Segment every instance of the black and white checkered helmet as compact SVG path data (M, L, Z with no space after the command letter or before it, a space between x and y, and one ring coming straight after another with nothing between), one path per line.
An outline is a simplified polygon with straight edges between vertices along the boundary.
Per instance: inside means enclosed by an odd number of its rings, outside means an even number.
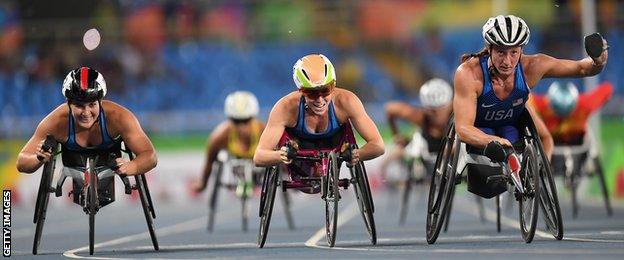
M519 46L523 46L528 43L530 36L530 32L529 28L523 19L513 15L499 15L494 17L489 18L483 27L482 34L487 45L493 45L510 47Z

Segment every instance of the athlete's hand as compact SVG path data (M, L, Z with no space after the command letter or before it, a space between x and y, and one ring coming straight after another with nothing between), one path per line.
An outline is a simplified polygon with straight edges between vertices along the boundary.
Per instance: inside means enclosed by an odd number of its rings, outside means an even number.
M280 153L280 157L281 161L285 164L289 164L292 163L292 159L289 159L288 156L288 147L284 146L282 146L279 151Z
M495 141L499 142L502 146L507 147L513 147L513 146L510 141L504 138L499 137L496 137L490 141Z
M51 160L50 159L52 156L52 154L50 150L48 150L44 149L45 139L42 139L37 146L37 149L35 153L36 157L39 161L43 163L46 163Z
M118 167L119 167L116 171L117 174L130 175L130 176L135 175L137 171L137 167L133 161L129 161L123 158L116 158L116 162Z
M597 66L602 67L606 65L608 58L608 45L606 39L603 39L603 50L602 54L598 57L596 58L592 58L593 60L594 65Z
M356 165L360 160L359 149L355 149L351 150L351 160L349 164L352 165Z

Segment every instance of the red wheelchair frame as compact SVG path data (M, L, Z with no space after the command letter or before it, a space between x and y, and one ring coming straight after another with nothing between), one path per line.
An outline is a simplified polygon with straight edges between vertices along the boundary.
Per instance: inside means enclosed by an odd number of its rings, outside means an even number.
M365 169L362 161L355 165L349 166L351 178L339 179L341 162L350 161L351 150L357 147L351 124L347 122L339 133L335 133L339 139L331 145L315 147L302 147L298 150L296 146L306 142L316 144L315 141L295 139L285 130L277 146L291 147L293 162L285 166L288 174L287 180L282 180L277 166L268 167L263 183L259 212L261 220L258 238L258 244L261 249L266 241L277 186L281 186L283 193L288 189L295 189L312 194L321 193L321 197L326 203L326 232L328 245L332 248L335 244L338 208L337 206L340 199L339 188L347 189L352 183L360 210L372 244L376 244L376 232L373 215L374 209L372 197Z

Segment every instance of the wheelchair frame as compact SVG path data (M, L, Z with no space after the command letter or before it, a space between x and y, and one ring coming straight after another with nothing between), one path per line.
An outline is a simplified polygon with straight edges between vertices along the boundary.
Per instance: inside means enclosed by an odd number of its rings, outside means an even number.
M553 236L559 240L563 238L563 228L559 205L550 165L546 157L537 131L529 114L525 113L523 117L525 124L524 128L525 134L525 151L523 155L522 170L526 169L526 158L530 158L531 166L538 176L533 181L533 185L538 193L531 206L535 210L531 211L532 216L527 229L522 204L519 208L522 235L526 243L531 242L535 231L535 224L537 213L537 205L540 205L548 229ZM428 204L426 234L426 239L429 244L435 243L443 224L447 225L450 217L450 211L455 191L455 186L461 182L461 171L457 172L458 161L460 156L461 142L455 132L454 116L451 116L436 162L435 169L431 181ZM497 195L497 226L500 230L500 200ZM515 197L522 202L522 195Z
M338 146L333 148L323 148L297 151L294 160L316 163L324 170L320 176L308 175L308 177L297 176L296 180L292 180L295 175L293 166L286 166L291 180L282 180L279 173L278 166L267 167L263 183L259 210L260 224L258 236L258 245L261 249L265 244L269 228L276 190L279 185L284 193L288 189L310 189L311 193L321 193L321 198L325 200L326 216L326 236L329 247L333 247L335 243L337 225L338 203L340 199L339 186L346 190L352 183L360 210L372 244L375 245L377 240L375 224L373 215L374 211L374 205L363 161L350 167L351 178L340 179L339 176L341 163L349 159L340 153L341 145L345 143L350 144L350 149L357 148L355 140L350 124L344 124L345 133ZM286 145L291 139L287 132L283 133L279 146Z
M60 183L58 183L56 188L52 186L52 180L54 175L56 163L56 156L60 154L59 145L51 136L46 136L46 145L50 147L52 155L51 160L44 164L36 202L33 222L36 226L32 252L37 255L44 224L45 222L50 193L55 193L57 198L62 195L62 184L66 178L59 179ZM73 196L79 196L78 202L89 217L89 253L93 256L94 250L95 216L99 209L108 204L101 204L98 198L99 194L98 185L98 172L95 167L98 157L87 156L85 168L85 186L79 195L74 189ZM153 224L153 219L156 217L150 193L147 185L147 181L144 175L134 175L135 182L132 186L127 177L119 175L123 182L126 194L131 194L131 190L138 190L149 233L155 250L159 250L158 243ZM130 160L134 159L134 154L126 147L122 151L128 154ZM109 184L114 186L114 181Z
M235 188L240 181L243 181L246 189L248 184L246 178L253 178L253 169L254 165L251 159L241 159L219 158L214 164L214 170L215 175L212 184L212 189L208 205L208 217L207 230L212 233L214 226L214 221L217 209L217 205L219 196L219 192L221 188ZM245 191L242 196L239 197L241 201L242 229L245 233L248 229L248 203L249 195ZM288 192L283 192L282 201L287 222L290 230L294 230L295 228L294 222L290 208L290 198ZM229 167L237 182L236 184L225 184L222 180L223 174L225 167ZM240 178L239 174L235 173L235 170L242 168L244 168L245 179Z

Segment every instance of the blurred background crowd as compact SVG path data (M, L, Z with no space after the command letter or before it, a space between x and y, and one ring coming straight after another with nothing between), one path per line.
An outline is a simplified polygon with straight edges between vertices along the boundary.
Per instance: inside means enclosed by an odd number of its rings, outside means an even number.
M0 6L0 137L10 138L30 136L34 126L42 117L64 100L59 90L63 78L69 70L81 65L92 66L102 72L108 84L109 98L144 116L140 117L149 132L178 133L210 130L222 117L223 97L237 89L249 90L256 94L265 113L279 97L295 89L291 77L291 69L296 58L311 52L324 52L336 65L339 86L352 90L370 107L392 99L415 100L421 84L434 76L451 81L461 53L478 51L482 46L481 26L492 13L492 0L430 1L420 0L270 1L248 0L156 0L100 0L30 1L1 1ZM531 40L525 53L544 52L556 57L579 58L584 54L580 29L580 1L512 1L506 1L508 12L524 18L531 28ZM622 53L624 21L624 3L606 0L597 2L599 31L609 40L611 60L599 80L610 80L616 88L615 98L603 110L604 115L619 116L624 114L622 102L624 79ZM82 36L88 28L97 28L102 36L102 44L94 51L87 51L82 44ZM544 92L551 81L543 81L536 91ZM371 109L374 118L378 114L377 109Z

